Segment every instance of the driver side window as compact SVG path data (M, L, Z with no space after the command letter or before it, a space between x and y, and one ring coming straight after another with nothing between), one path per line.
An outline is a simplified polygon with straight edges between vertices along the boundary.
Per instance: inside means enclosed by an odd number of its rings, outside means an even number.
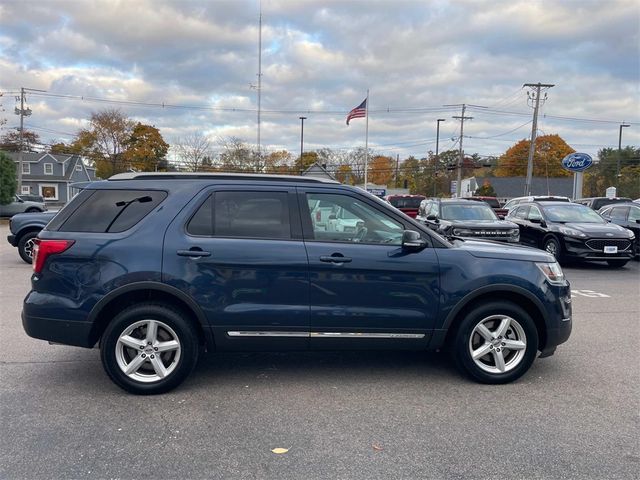
M360 243L375 244L402 245L403 225L359 199L347 195L335 194L324 194L306 193L314 239L318 241Z

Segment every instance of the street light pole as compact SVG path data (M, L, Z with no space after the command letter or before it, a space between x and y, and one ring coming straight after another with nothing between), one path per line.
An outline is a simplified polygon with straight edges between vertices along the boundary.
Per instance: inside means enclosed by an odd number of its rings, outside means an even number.
M303 148L304 128L304 120L308 118L300 115L299 119L301 120L301 127L300 148L300 163L301 167L303 165L302 161L303 157Z
M443 119L437 119L436 145L435 159L434 164L434 177L433 196L436 197L437 175L437 171L439 160L439 138L440 122L446 121Z
M616 178L616 189L619 185L620 172L621 164L621 147L622 133L622 129L626 127L630 127L630 125L624 123L619 126L619 137L617 157Z

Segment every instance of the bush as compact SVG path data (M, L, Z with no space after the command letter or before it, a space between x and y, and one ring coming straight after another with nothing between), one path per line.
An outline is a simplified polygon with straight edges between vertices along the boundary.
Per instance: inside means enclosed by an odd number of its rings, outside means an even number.
M0 152L0 204L6 204L11 203L14 199L17 187L16 174L16 169L14 161L9 158L4 152Z

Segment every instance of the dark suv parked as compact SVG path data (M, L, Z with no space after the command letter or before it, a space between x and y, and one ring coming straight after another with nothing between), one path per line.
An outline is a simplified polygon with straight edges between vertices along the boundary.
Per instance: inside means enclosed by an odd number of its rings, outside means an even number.
M483 383L507 383L526 373L538 351L547 357L571 335L570 287L557 263L548 253L528 248L457 239L450 242L363 190L329 181L298 177L222 174L123 174L87 186L38 234L33 265L32 289L24 300L23 325L30 336L64 344L91 347L99 343L104 369L116 384L131 392L145 394L164 392L180 384L194 367L200 350L279 350L368 348L449 349L461 370ZM361 219L360 227L351 231L328 230L317 224L310 207L322 201Z

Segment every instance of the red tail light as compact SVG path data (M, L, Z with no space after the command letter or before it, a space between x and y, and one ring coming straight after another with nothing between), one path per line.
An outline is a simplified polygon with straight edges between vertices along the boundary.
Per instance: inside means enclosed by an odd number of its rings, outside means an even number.
M49 240L36 238L33 253L33 259L32 261L34 273L41 273L43 267L48 256L61 253L68 249L72 245L74 244L74 240Z
M317 212L316 210L316 222L320 222L321 220L321 213L319 209Z

